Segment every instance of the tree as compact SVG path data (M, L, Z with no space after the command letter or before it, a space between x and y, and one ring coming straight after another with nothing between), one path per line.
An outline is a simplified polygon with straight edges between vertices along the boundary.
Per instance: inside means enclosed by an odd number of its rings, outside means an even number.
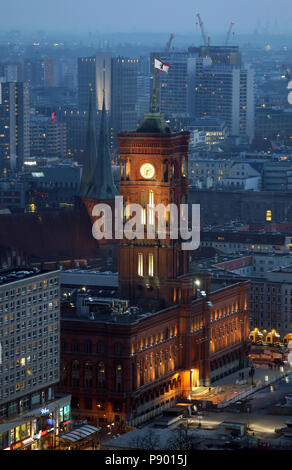
M132 439L129 443L131 448L141 449L146 450L154 450L159 449L160 439L158 435L150 429L149 428L146 432L142 432L134 437Z
M169 440L167 447L167 449L172 450L188 450L195 449L197 448L198 442L195 438L190 432L188 428L182 428L182 427L176 430L175 430L173 438Z

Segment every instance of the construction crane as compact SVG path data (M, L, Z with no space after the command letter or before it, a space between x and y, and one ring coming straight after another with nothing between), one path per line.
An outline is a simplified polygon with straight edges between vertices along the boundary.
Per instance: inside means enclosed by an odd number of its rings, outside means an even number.
M174 37L174 33L171 33L168 41L166 45L164 53L166 58L167 57L168 57L172 41L173 41Z
M204 28L204 25L200 15L200 13L197 13L196 15L198 19L200 28L201 29L201 33L203 40L205 46L208 46L208 42Z
M227 46L229 42L231 33L233 26L235 23L232 21L230 24L226 37L225 44L225 46Z

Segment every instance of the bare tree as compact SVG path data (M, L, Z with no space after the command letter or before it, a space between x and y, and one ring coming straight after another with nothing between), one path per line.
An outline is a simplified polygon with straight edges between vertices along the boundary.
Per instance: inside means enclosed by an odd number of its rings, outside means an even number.
M148 450L154 450L159 449L160 439L158 435L150 429L149 428L146 432L142 432L138 435L132 438L132 439L129 443L131 448L134 448Z
M187 450L196 449L199 443L190 432L187 428L182 428L182 427L175 430L173 438L170 439L167 446L167 449L172 450Z

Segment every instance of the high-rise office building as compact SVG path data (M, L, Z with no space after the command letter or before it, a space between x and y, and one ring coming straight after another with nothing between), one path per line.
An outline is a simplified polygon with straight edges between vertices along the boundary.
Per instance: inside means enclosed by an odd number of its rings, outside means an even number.
M242 63L242 56L238 46L213 46L207 45L209 46L200 46L199 48L189 48L189 52L192 53L196 49L197 49L200 57L210 58L213 64L220 65L225 65L240 66Z
M56 119L61 122L65 122L66 128L67 156L83 164L86 156L86 138L88 126L88 110L80 110L75 107L66 106L57 108L56 113ZM100 119L100 112L95 110L95 117L96 135L99 135Z
M23 81L29 82L31 86L35 87L48 86L54 86L54 60L48 57L41 60L37 60L25 59L23 65Z
M79 109L83 110L88 110L89 100L89 93L90 87L93 91L96 97L96 61L95 57L82 57L78 59L78 101Z
M156 72L155 77L160 109L170 122L173 129L185 128L188 124L188 118L201 117L207 116L220 118L227 126L229 135L240 137L251 142L254 137L255 118L254 71L243 66L240 52L237 46L204 46L197 48L189 48L188 52L171 52L168 56L161 53L151 53L151 69L153 74L153 60L155 56L169 65L168 73Z
M160 111L165 115L166 119L171 120L175 118L185 118L189 117L189 89L195 73L196 63L196 58L191 56L186 52L171 52L167 58L163 53L151 53L151 70L153 74L154 57L158 57L160 60L169 65L169 69L168 73L158 72L155 73L156 88L158 89L158 98Z
M150 76L150 58L147 54L147 56L140 56L138 62L138 66L137 89L137 105L138 121L142 120L145 113L149 112L149 106L151 94L151 86L152 82Z
M30 120L30 154L33 156L38 156L64 158L66 155L67 150L66 131L66 124L63 122L58 122L53 115L51 118L40 116L36 116Z
M18 170L22 167L24 159L28 158L30 153L29 130L29 87L27 83L21 82L5 82L0 84L0 91L1 98L0 111L0 163L1 171L6 170Z
M103 101L103 90L105 90L105 100L106 110L109 111L111 104L110 92L111 86L111 54L107 52L98 52L95 56L78 58L78 104L80 110L88 110L89 102L89 94L91 89L96 99L96 109L101 110Z
M10 82L16 82L20 80L21 74L21 64L19 63L2 62L1 64L0 62L0 76L3 80L1 81Z
M235 136L245 137L251 142L254 137L255 115L254 86L254 71L251 69L228 65L207 65L207 64L197 71L196 78L196 83L194 89L194 94L192 115L199 117L207 116L218 117L227 124L228 130L230 135Z
M127 130L134 130L137 126L137 90L138 68L138 59L133 59L121 57L112 58L111 65L111 123L112 133L114 136L119 132L123 132Z
M29 448L34 449L42 447L41 437L55 433L60 426L70 418L70 396L55 398L53 387L59 380L60 330L59 279L59 271L43 272L34 268L21 269L9 270L1 273L0 298L0 336L2 356L0 366L0 449L5 448L11 450L18 448Z

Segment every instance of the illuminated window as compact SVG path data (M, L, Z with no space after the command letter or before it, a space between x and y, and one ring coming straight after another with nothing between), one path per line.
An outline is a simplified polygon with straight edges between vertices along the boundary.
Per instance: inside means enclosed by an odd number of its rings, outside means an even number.
M151 190L150 189L149 196L149 223L150 225L154 225L154 192Z
M138 253L138 274L139 276L143 276L143 255L142 253Z
M186 161L185 157L183 157L182 162L181 168L182 176L185 177L186 175Z
M98 375L97 379L98 387L103 388L105 387L105 367L104 362L99 362L98 365L97 371Z
M266 213L266 221L272 221L272 212L271 210L267 210Z
M142 208L141 215L141 224L145 225L146 223L146 209L144 208Z
M148 274L151 278L154 274L154 258L152 253L150 253L148 257Z
M119 392L121 391L122 387L122 367L123 366L120 365L116 366L116 391Z
M126 164L125 160L122 160L121 163L121 177L124 178L125 178L126 174Z

